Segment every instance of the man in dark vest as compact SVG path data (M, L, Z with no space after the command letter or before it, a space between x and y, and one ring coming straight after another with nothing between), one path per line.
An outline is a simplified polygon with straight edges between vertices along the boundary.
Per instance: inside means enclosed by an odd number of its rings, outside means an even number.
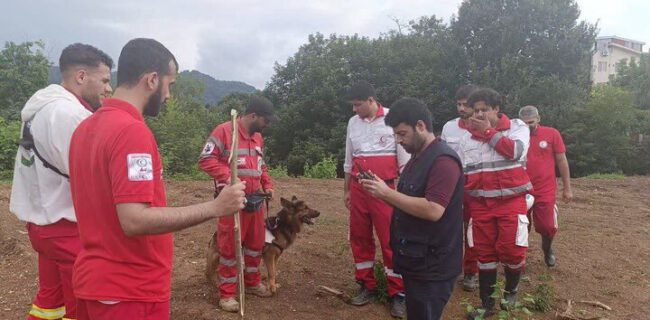
M461 272L463 244L462 234L463 224L462 205L464 180L460 158L444 141L436 138L432 131L432 116L424 103L414 98L403 98L391 105L391 111L385 118L386 124L393 128L396 141L412 156L403 171L396 191L391 189L380 179L376 179L372 176L361 181L364 188L372 195L390 204L394 207L390 230L395 272L402 275L405 288L407 319L439 319L453 290L455 280Z

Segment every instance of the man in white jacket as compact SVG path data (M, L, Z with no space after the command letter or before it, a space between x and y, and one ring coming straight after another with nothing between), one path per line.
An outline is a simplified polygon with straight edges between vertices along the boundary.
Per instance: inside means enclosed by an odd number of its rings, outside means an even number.
M71 286L72 268L78 252L81 248L71 196L68 174L68 156L71 136L79 123L91 114L112 91L110 83L113 61L107 54L92 46L78 43L66 47L62 52L59 62L62 78L62 85L53 84L36 92L27 102L21 112L22 127L21 143L16 157L9 210L25 223L31 243L39 258L39 289L27 319L76 319L76 301Z

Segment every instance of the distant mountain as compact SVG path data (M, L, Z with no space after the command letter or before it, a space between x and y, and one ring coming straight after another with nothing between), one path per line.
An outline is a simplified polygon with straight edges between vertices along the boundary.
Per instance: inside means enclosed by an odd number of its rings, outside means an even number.
M184 71L180 73L182 75L191 77L205 84L206 88L204 99L206 104L213 106L218 104L221 99L231 93L237 92L246 93L252 93L258 90L254 87L241 81L229 81L217 80L208 75L195 70L190 71Z
M257 91L256 88L243 82L237 81L229 81L217 80L208 75L195 70L190 71L185 71L181 72L182 75L191 77L205 84L206 88L204 98L205 104L212 106L216 105L220 102L222 98L233 92L250 93ZM61 83L61 74L58 66L50 66L48 79L49 83ZM112 72L112 83L115 87L117 76L116 72Z

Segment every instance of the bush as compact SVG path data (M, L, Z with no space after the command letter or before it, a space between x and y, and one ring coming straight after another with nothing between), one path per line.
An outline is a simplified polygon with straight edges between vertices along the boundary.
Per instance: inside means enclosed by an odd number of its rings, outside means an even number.
M21 121L8 121L1 117L0 118L0 179L2 180L11 178L16 155L18 145L17 144L20 134Z
M591 179L602 180L606 179L613 180L622 180L626 178L626 176L621 173L608 173L604 174L600 173L595 173L587 176L584 178Z
M309 178L324 179L331 179L336 178L336 169L337 163L335 159L331 156L324 159L312 166L308 163L306 163L304 168L305 176Z
M289 176L288 174L287 167L282 165L278 165L278 166L268 168L268 172L271 177L276 178L288 177Z

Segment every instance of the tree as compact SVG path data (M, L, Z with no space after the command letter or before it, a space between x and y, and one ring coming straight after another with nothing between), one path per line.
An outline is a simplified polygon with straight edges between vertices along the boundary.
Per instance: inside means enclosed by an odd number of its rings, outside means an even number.
M639 109L650 110L650 55L644 54L638 59L631 59L628 64L627 60L621 61L617 66L617 72L615 77L610 81L611 85L623 88L631 92L634 98L634 102Z
M344 156L345 133L348 119L353 115L351 105L345 98L345 91L353 83L360 80L367 80L375 86L379 101L387 107L402 96L408 95L423 99L434 114L434 125L438 129L455 114L453 100L454 89L466 82L465 61L461 47L455 44L447 27L433 15L409 22L408 30L392 31L376 39L372 39L356 36L341 36L333 35L326 37L320 34L310 35L307 43L284 65L276 64L275 74L265 90L275 104L281 108L281 122L271 129L271 136L268 140L269 159L272 164L286 165L290 174L302 174L306 163L314 164L327 157L333 156L337 159L340 175Z
M1 117L0 118L0 180L11 178L12 173L17 150L17 142L19 138L21 125L20 121L8 121Z
M463 2L459 9L458 17L452 20L451 29L458 42L462 45L469 60L469 76L473 83L491 87L506 95L509 103L506 107L506 112L515 115L518 107L528 104L536 105L542 109L548 124L562 126L561 121L572 108L587 97L590 86L589 75L591 55L596 33L596 26L585 22L578 22L580 11L575 0L469 0Z
M20 120L20 111L26 102L36 91L45 87L48 83L48 73L49 63L43 52L44 44L39 41L35 42L26 42L19 44L11 42L7 42L4 48L0 53L0 116L8 120Z
M582 107L577 108L571 118L573 125L565 131L565 136L567 141L567 154L570 161L572 175L581 176L593 173L611 173L622 172L626 174L646 174L650 168L650 159L644 156L648 150L648 140L644 141L639 134L643 134L647 137L650 132L650 111L640 110L634 107L632 97L629 93L622 89L610 86L598 86L593 91L587 103Z

